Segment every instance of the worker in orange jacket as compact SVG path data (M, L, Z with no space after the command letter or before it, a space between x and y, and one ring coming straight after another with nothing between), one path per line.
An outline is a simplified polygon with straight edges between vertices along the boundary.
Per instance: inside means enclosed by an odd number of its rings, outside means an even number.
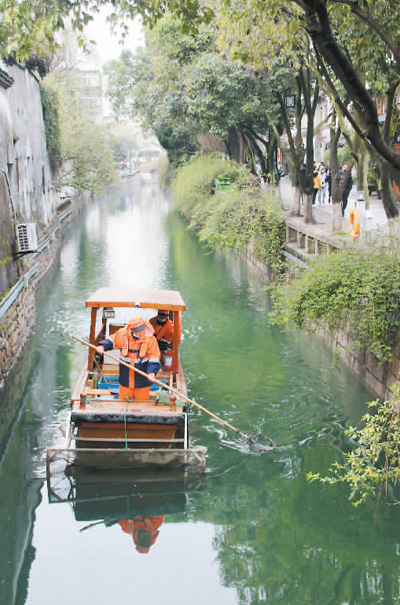
M149 379L120 364L119 369L119 399L134 399L138 401L145 401L149 400L152 381L160 368L160 350L154 334L153 326L146 320L140 317L130 319L127 326L119 329L116 333L101 341L97 348L97 352L101 355L114 348L120 350L121 360L147 374Z
M133 519L120 519L119 524L124 532L131 535L136 546L136 550L142 554L146 554L154 544L159 534L159 527L162 525L165 515L159 516L147 517L136 517Z
M157 316L151 317L150 322L154 329L154 336L156 337L161 352L172 349L173 335L173 324L169 317L169 312L165 310L159 310Z

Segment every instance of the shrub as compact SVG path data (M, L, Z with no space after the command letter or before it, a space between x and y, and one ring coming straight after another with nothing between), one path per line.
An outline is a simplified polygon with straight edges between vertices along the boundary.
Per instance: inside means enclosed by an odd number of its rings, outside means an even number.
M57 94L52 90L40 84L40 90L45 130L46 144L53 173L56 174L61 164L60 131L58 111L58 101Z
M275 323L282 325L292 322L299 327L314 330L320 328L335 330L347 327L355 347L364 348L382 362L391 360L394 346L397 340L400 323L400 266L396 255L392 254L385 248L384 247L356 248L319 257L309 270L304 270L288 283L279 285L272 291L273 311L270 316Z
M248 172L247 168L222 159L217 156L198 156L177 170L172 186L173 196L181 213L190 220L190 225L197 233L201 241L207 242L212 248L225 247L240 251L251 244L253 252L261 262L266 262L280 273L284 269L283 252L285 229L280 203L274 197L266 195L260 190L259 180ZM227 177L232 181L228 191L215 191L215 179L222 176Z
M370 408L375 408L375 414L367 414L363 417L364 427L360 429L350 428L346 433L356 445L353 451L345 454L345 459L343 463L335 462L330 469L331 475L322 478L319 474L309 473L307 477L311 481L318 480L322 482L332 484L341 482L347 484L350 490L349 498L356 506L363 502L371 495L381 494L382 490L387 494L389 487L397 485L400 469L400 454L399 450L400 436L400 418L399 414L400 398L400 386L397 382L393 390L393 399L382 404L377 401L368 404Z

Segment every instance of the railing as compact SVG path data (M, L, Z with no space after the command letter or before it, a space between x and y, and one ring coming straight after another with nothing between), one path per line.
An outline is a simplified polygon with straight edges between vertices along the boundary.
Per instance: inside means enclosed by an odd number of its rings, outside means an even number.
M0 302L0 318L4 315L16 300L23 289L28 287L29 281L40 269L40 262L38 262L26 272L10 290L4 298ZM45 241L41 243L36 252L29 255L30 260L34 260L39 254L51 244L56 234L61 229L61 224L73 211L70 209L58 217L58 223L53 230L53 232L49 235Z
M0 318L2 317L16 300L22 290L27 287L29 283L29 279L35 275L40 269L40 262L38 262L25 273L11 289L8 293L2 300L0 303Z

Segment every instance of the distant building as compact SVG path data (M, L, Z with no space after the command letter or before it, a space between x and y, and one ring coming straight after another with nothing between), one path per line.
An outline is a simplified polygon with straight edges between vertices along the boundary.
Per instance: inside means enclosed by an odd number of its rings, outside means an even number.
M59 77L66 87L78 96L82 103L90 109L90 113L97 124L103 123L103 92L102 75L99 70L88 70L70 69L59 73Z
M314 158L317 163L325 160L325 151L329 148L330 142L330 132L328 116L332 108L332 104L328 97L322 94L318 98L314 121L314 130L315 134L314 139Z

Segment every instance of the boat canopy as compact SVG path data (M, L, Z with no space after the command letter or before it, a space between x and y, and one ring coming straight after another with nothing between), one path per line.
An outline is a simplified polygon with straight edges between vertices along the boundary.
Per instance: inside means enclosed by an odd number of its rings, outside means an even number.
M100 288L89 297L86 301L86 307L94 308L113 307L127 307L140 308L163 309L171 311L185 311L185 305L179 291L169 290L141 289L135 288L131 289L119 288Z

